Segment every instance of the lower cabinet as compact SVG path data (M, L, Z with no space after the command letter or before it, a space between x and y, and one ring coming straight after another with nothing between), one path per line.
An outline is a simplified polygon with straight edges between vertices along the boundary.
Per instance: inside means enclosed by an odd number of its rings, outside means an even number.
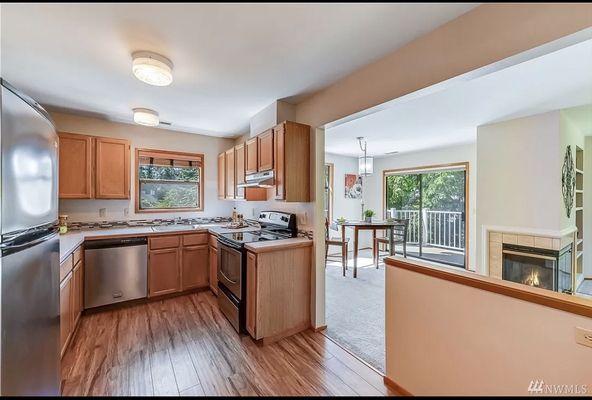
M205 244L204 245L190 246L183 247L182 252L182 290L185 290L204 287L209 287L208 247L209 245Z
M172 293L180 291L180 268L179 248L166 249L151 250L149 254L149 295L150 297Z
M209 278L209 282L210 288L213 293L217 295L218 293L217 265L218 263L218 252L217 248L213 246L209 246L209 267L210 271Z
M61 280L60 287L60 354L63 356L74 333L79 322L84 306L84 263L82 255L83 251L81 246L74 251L73 255L69 256L60 266L60 271L64 273L65 277Z
M148 289L149 297L159 296L192 289L205 288L209 286L210 267L209 266L208 233L200 233L196 234L170 235L149 238Z
M60 284L60 355L63 356L67 347L73 329L72 308L72 273L69 273Z

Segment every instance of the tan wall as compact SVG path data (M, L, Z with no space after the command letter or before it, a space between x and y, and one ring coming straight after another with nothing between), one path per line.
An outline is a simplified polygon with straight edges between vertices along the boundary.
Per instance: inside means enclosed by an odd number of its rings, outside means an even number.
M317 127L468 72L592 26L592 4L486 4L478 7L401 48L390 55L353 73L297 105L296 112L297 121Z
M132 160L131 165L131 200L60 200L59 209L61 214L68 214L70 221L86 221L132 219L173 218L180 216L184 218L206 216L230 216L233 202L217 200L217 154L233 145L234 140L162 129L152 128L129 124L113 122L97 118L85 117L61 113L51 113L57 127L58 131L126 139L131 141ZM135 188L135 148L144 148L190 152L203 153L205 162L204 175L204 212L188 212L146 213L135 214L134 210ZM102 219L99 215L99 208L106 208L106 217ZM130 211L127 217L124 212L125 208Z
M592 328L592 319L509 297L393 267L386 267L386 375L405 389L415 395L528 395L527 390L531 380L541 379L547 384L587 385L588 395L592 394L592 349L575 343L574 327Z

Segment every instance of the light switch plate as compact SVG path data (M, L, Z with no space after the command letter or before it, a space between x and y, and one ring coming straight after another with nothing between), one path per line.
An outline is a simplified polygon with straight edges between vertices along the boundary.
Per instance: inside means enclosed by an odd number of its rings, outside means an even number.
M99 211L99 217L105 217L106 215L106 208L100 208Z
M584 329L586 328L576 327L575 330L575 335L576 341L577 343L588 347L592 347L592 330Z

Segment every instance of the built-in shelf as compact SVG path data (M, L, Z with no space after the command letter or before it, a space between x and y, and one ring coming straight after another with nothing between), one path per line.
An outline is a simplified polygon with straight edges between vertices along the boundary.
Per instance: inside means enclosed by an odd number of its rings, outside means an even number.
M584 176L584 150L578 146L575 146L575 212L575 224L577 228L577 234L575 240L575 246L574 248L576 256L574 260L574 265L573 284L575 289L583 273L583 269L584 259L583 255L584 245Z
M575 192L578 193L583 193L583 189L576 189Z
M583 251L579 251L578 250L577 255L576 257L578 258L582 257L583 253Z
M575 211L583 211L583 207L577 207L576 206Z
M583 174L584 172L583 171L579 169L575 169L575 172L579 174Z

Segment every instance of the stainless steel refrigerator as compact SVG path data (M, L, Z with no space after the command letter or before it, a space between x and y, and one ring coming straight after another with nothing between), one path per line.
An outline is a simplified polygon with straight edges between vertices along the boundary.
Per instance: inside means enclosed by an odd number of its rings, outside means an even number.
M0 146L1 150L0 265L0 298L1 302L0 327L1 331L0 354L0 395L59 395L60 376L59 337L60 332L59 309L59 241L57 229L58 197L57 193L58 177L58 140L53 123L47 112L34 101L0 78L1 90Z

